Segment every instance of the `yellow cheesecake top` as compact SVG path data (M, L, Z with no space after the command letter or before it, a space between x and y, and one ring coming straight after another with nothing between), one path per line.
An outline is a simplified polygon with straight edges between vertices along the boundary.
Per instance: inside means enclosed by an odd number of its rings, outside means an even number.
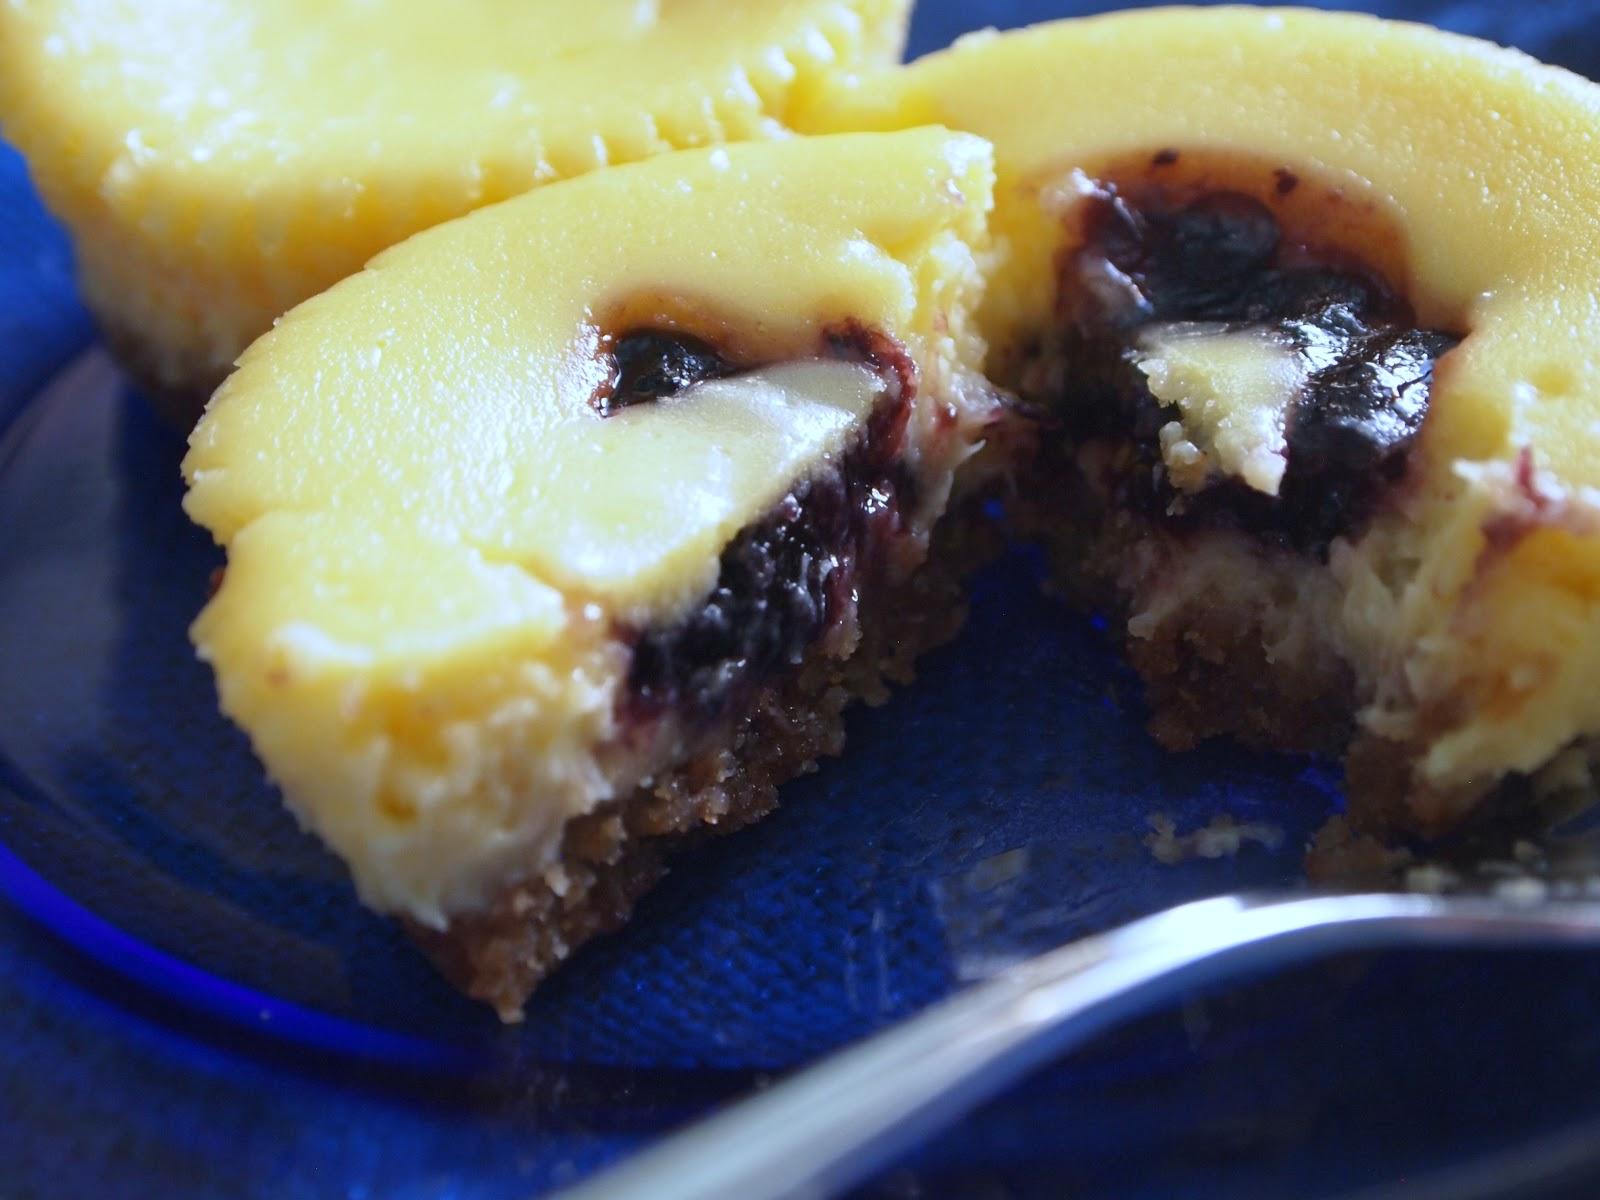
M1439 364L1402 514L1375 527L1357 554L1335 553L1334 568L1350 586L1343 636L1359 660L1383 679L1368 723L1393 738L1427 745L1422 788L1486 787L1507 770L1532 770L1571 741L1600 729L1600 514L1600 87L1515 52L1415 25L1299 10L1172 8L1049 24L1013 33L974 35L901 71L871 72L821 92L801 124L886 128L938 121L991 139L997 159L995 230L1000 264L980 320L998 350L1049 321L1070 208L1082 180L1169 149L1188 156L1240 156L1268 172L1280 167L1318 183L1292 199L1339 193L1346 211L1371 207L1402 235L1391 264L1421 323L1467 334ZM1234 429L1256 425L1255 487L1271 491L1272 415L1270 375L1255 358L1258 387L1235 391ZM1215 397L1201 377L1225 374L1217 361L1197 367L1149 355L1169 396ZM1165 448L1187 459L1207 452L1175 429ZM1305 209L1299 216L1316 232L1335 220ZM1215 416L1199 424L1219 451Z
M715 554L732 533L762 513L805 466L854 426L871 402L873 373L845 365L775 368L602 419L590 402L604 375L601 340L685 307L700 310L756 363L815 357L829 327L853 319L903 338L915 352L930 335L913 262L931 252L953 255L952 270L982 241L990 166L986 147L977 139L924 130L895 138L841 136L780 147L712 150L570 181L548 200L498 205L475 220L449 223L381 255L365 271L295 309L245 354L190 440L187 510L225 542L269 511L321 511L470 545L558 586L652 612L680 605L710 587Z
M408 178L418 189L469 190L486 198L511 194L543 178L568 175L664 149L756 134L782 117L769 106L805 71L858 58L891 61L902 42L905 4L897 0L776 0L731 6L716 0L462 0L452 3L375 0L11 0L0 8L0 72L11 107L48 107L69 153L96 160L112 193L148 176L211 178L241 196L284 186L314 191L316 203L358 209L367 190Z
M244 727L293 807L348 860L368 901L430 922L487 900L513 876L549 866L562 824L610 794L595 752L608 738L621 658L613 625L673 620L712 588L722 547L857 434L886 384L876 370L820 356L825 329L851 319L900 341L920 366L919 406L931 406L982 353L967 327L992 180L987 145L969 136L924 129L896 135L846 135L673 154L556 184L417 235L292 312L245 354L190 440L186 510L229 548L226 577L193 632L216 671L224 709ZM753 369L603 418L590 401L603 376L603 338L666 318L688 327L702 317Z
M585 0L8 0L0 5L0 129L25 153L44 199L74 234L86 295L114 331L135 342L149 368L171 387L212 387L230 363L281 312L357 269L374 253L426 227L548 181L674 149L784 135L788 108L829 73L898 59L909 0Z

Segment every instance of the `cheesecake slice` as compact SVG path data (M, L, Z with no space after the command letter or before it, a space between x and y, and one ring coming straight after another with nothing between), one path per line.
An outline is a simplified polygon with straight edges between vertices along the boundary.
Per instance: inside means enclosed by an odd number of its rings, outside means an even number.
M367 904L402 917L453 978L512 1020L537 980L587 938L618 923L683 840L749 822L773 806L775 785L840 747L843 706L905 676L916 652L954 631L961 603L947 571L927 568L930 541L947 507L993 469L978 452L1009 411L979 372L984 348L972 325L993 175L987 145L973 137L929 129L891 135L835 136L677 153L551 185L420 234L287 315L244 355L190 438L186 510L227 548L227 571L192 633L215 672L224 711L243 727L295 813L346 861Z
M25 155L45 201L74 236L82 289L110 341L152 396L186 429L240 352L284 311L359 268L371 255L421 229L544 183L677 148L783 135L790 104L834 72L898 59L908 0L767 0L763 3L513 0L413 3L397 0L15 0L0 6L0 129Z
M993 377L1054 416L1041 467L1027 488L1030 525L1058 547L1060 573L1090 601L1118 613L1130 655L1148 683L1156 736L1176 748L1222 733L1273 746L1331 749L1347 755L1351 827L1385 837L1435 835L1561 794L1591 797L1600 708L1600 312L1600 88L1519 54L1422 27L1304 11L1168 9L971 37L904 70L870 74L821 93L803 122L884 129L935 121L991 139L997 157L996 270L979 316Z

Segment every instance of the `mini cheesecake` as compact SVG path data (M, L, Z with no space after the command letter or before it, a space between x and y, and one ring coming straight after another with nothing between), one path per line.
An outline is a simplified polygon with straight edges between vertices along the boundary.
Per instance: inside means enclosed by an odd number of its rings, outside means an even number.
M418 235L287 315L247 351L190 438L186 510L227 548L227 570L192 634L215 672L224 711L243 727L295 813L346 861L367 904L402 917L455 980L514 1019L535 982L589 936L616 925L684 839L749 822L772 806L775 786L841 746L840 710L905 675L916 652L954 631L960 593L925 561L941 513L994 469L978 451L1008 412L979 370L985 351L969 317L981 285L993 172L987 144L971 136L924 131L811 138L671 154L545 187Z
M1422 27L1304 11L1172 9L1065 22L1010 34L975 36L904 70L869 75L822 94L805 121L882 129L937 121L987 137L996 148L995 273L979 316L992 376L1053 416L1041 467L1025 489L1031 525L1058 548L1061 574L1091 602L1119 612L1131 658L1147 680L1157 738L1179 748L1215 734L1347 753L1352 826L1386 836L1440 833L1540 796L1589 795L1600 712L1600 331L1600 88L1520 55Z
M151 394L186 429L240 352L284 311L359 268L372 254L426 227L544 183L677 148L782 135L790 105L834 72L898 59L908 0L777 0L731 5L715 0L644 1L468 0L455 4L372 0L14 0L0 6L0 128L25 155L45 201L74 236L82 290L112 344Z

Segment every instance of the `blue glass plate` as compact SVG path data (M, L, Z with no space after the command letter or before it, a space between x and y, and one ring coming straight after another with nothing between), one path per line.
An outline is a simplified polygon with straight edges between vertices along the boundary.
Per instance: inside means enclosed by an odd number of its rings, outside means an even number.
M65 241L39 211L17 158L0 147L0 895L0 1196L525 1197L576 1179L773 1076L907 1014L1027 950L1207 893L1295 884L1304 840L1339 804L1337 777L1326 765L1215 746L1175 758L1144 737L1138 689L1094 624L1043 597L1032 557L1017 551L977 580L969 629L887 708L855 714L845 758L786 789L783 809L762 825L684 857L623 934L589 948L537 995L523 1027L508 1029L446 987L392 925L362 910L338 865L286 816L240 736L216 714L211 682L184 637L219 556L179 511L181 441L152 417L99 349L72 289ZM1397 1195L1548 1194L1590 1195L1600 1130L1600 963L1581 956L1357 957L1209 992L1114 1035L1036 1077L867 1189L880 1196L1321 1196L1410 1180ZM1519 44L1584 70L1600 62L1590 4L1380 6ZM1226 859L1160 866L1143 843L1156 812L1189 829L1221 813L1281 830L1281 841ZM918 18L915 49L931 49L972 24L1011 24L1088 8L1062 3L927 4Z

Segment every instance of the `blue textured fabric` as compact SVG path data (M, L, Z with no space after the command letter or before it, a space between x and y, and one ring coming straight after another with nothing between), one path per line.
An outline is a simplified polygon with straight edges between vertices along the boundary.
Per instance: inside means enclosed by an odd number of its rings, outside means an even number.
M78 300L71 274L70 251L65 236L43 213L29 189L22 160L11 148L0 142L0 420L8 420L14 407L25 401L42 379L91 337L90 323Z
M789 788L774 818L684 858L623 934L591 947L539 993L522 1028L508 1030L445 987L393 927L360 908L340 867L287 817L240 736L218 716L209 677L183 636L218 555L178 510L180 440L160 425L98 355L65 366L93 337L70 280L68 244L41 212L15 155L0 146L0 891L0 1196L524 1197L576 1178L770 1077L912 1012L1009 957L1188 898L1239 888L1293 885L1305 837L1340 804L1335 773L1323 764L1214 746L1181 757L1160 754L1142 733L1138 687L1093 625L1041 596L1034 559L1017 552L976 581L970 628L886 708L856 714L846 757ZM878 1196L1323 1196L1504 1151L1505 1164L1474 1167L1475 1181L1572 1158L1585 1196L1584 1146L1600 1143L1600 963L1587 957L1439 955L1356 958L1213 990L1100 1041L1003 1098L866 1190ZM1373 8L1520 45L1584 71L1600 64L1600 27L1593 4L1386 3ZM1140 840L1153 812L1192 828L1221 812L1282 827L1283 843L1224 860L1158 867ZM1090 10L1086 4L923 4L912 51L932 50L966 29Z

